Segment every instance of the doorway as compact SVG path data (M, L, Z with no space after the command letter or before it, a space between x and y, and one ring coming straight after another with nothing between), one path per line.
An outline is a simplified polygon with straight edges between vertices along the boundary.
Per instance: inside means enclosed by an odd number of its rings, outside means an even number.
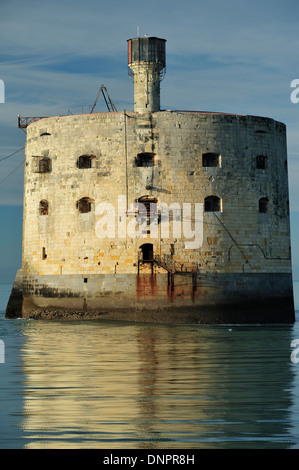
M153 244L149 243L147 243L140 246L140 247L142 254L142 261L153 261Z

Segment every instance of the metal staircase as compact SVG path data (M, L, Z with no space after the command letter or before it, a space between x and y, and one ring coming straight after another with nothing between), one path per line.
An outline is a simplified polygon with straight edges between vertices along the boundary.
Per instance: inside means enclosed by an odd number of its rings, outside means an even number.
M170 285L172 290L174 290L174 278L175 274L187 274L192 275L192 283L194 292L197 288L197 280L198 264L193 263L191 266L178 261L173 259L172 255L161 255L157 253L153 252L151 259L143 259L142 253L138 253L138 274L139 276L140 264L151 264L151 271L153 275L153 268L154 264L165 269L168 273L168 285Z

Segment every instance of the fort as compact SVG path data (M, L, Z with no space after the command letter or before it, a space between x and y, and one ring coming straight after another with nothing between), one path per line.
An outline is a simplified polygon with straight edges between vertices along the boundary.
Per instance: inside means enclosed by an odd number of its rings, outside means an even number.
M128 40L128 65L134 85L134 111L115 111L39 118L28 125L25 156L22 269L18 270L6 311L6 318L65 319L94 319L188 324L195 323L286 323L294 322L294 310L291 259L286 131L284 124L267 117L213 112L160 110L160 84L166 69L165 39L153 37L139 37ZM168 232L164 227L163 207L167 207Z

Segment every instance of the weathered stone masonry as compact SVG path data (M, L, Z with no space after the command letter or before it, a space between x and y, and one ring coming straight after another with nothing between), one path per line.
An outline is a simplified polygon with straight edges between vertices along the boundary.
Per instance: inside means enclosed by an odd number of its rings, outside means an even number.
M51 117L33 123L27 128L24 198L23 259L6 312L6 317L65 318L92 318L185 323L210 322L294 322L290 243L286 133L285 125L272 119L254 116L199 112L140 110L136 111ZM157 239L145 231L143 238L119 237L118 226L125 227L137 217L129 206L140 199L144 201L155 201L159 204L189 204L193 209L195 203L203 203L203 230L201 247L186 249L186 237L173 236L175 216L170 216L169 237L162 236L159 223ZM101 219L96 208L105 201L115 207L114 218L116 237L99 238L96 232L97 222ZM122 212L118 210L119 195L126 202ZM194 221L194 212L187 216Z

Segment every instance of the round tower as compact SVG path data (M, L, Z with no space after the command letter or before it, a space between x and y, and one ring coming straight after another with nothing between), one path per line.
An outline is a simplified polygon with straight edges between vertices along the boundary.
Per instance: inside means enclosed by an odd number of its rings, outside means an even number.
M168 323L289 323L295 321L291 257L286 134L286 125L267 117L196 111L160 111L160 81L165 70L165 39L144 37L128 40L129 66L133 73L135 86L135 111L94 113L33 119L27 130L24 177L23 267L18 271L6 311L6 318L93 318L97 319Z
M128 66L131 74L134 80L134 111L142 113L147 112L154 112L160 110L160 82L164 75L166 66L165 53L165 46L166 40L155 37L145 37L132 38L128 40Z

